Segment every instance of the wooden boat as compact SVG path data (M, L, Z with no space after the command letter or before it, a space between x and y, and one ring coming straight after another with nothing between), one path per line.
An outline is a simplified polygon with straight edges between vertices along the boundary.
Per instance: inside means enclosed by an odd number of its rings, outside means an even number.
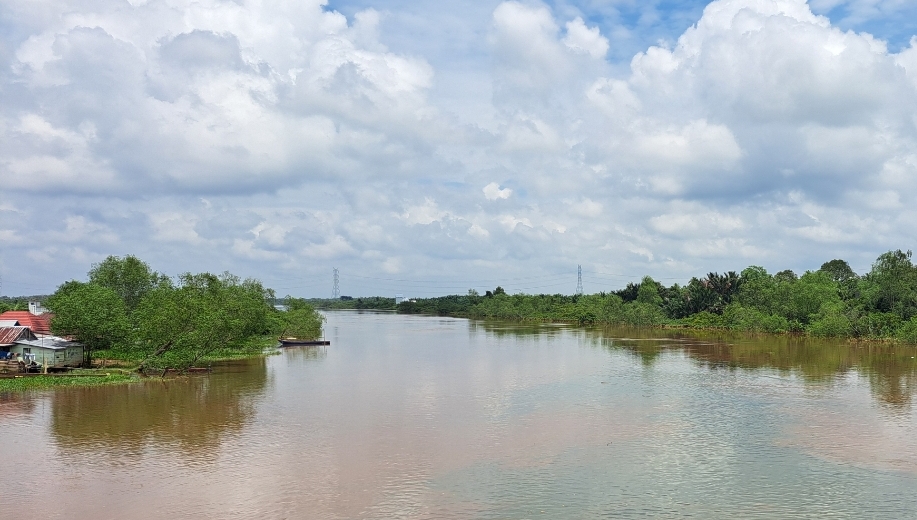
M308 340L293 338L280 338L281 347L309 346L325 346L330 345L330 341L324 340Z

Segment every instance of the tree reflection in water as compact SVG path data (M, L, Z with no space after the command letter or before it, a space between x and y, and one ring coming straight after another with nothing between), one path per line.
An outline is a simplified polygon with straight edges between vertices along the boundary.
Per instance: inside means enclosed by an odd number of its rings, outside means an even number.
M917 389L917 349L913 346L881 342L858 342L841 339L823 339L798 336L752 335L726 332L667 329L608 327L585 328L552 324L521 324L498 322L474 322L473 328L481 327L489 333L499 337L510 335L528 336L533 335L551 337L564 332L581 336L589 343L611 349L622 349L638 357L645 368L650 368L664 351L681 351L700 365L713 369L773 369L785 374L795 374L812 384L824 384L844 377L852 371L869 381L872 393L880 403L895 408L908 408Z
M280 354L288 361L295 361L299 364L324 359L327 355L327 348L324 346L302 346L298 347L282 348Z
M774 369L782 373L797 375L809 383L828 383L839 379L853 371L869 381L872 393L881 403L895 407L908 407L917 388L917 349L911 346L882 343L819 339L800 336L746 336L730 334L689 334L668 332L670 336L659 341L639 342L615 339L616 330L607 329L590 334L608 348L625 348L646 361L648 351L655 356L663 349L679 349L700 364L709 368Z
M59 452L66 456L105 456L115 458L139 458L151 447L163 446L180 451L185 461L201 461L214 453L226 436L240 432L253 418L258 398L264 394L269 378L265 358L258 358L221 364L212 374L163 379L151 378L141 383L111 387L76 388L56 391L51 397L51 433Z

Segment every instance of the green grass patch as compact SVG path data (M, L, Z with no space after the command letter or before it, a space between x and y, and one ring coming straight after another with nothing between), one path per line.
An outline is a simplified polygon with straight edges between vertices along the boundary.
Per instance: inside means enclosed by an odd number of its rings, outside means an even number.
M29 375L20 377L0 379L0 393L7 392L20 392L61 387L90 386L97 386L128 383L139 379L131 375L119 374L110 374L108 375L82 375L78 376L64 375Z

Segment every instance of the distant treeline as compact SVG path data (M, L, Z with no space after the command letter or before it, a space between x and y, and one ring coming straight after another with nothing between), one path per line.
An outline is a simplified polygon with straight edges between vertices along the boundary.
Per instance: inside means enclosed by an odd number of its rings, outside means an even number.
M356 297L343 296L337 299L319 299L321 298L306 299L305 302L317 309L328 310L355 309L378 310L396 310L395 298L389 298L376 296L368 297Z
M5 296L0 296L0 313L8 311L21 311L28 310L28 302L33 301L43 302L44 300L48 298L48 295L34 295L32 296L19 296L15 297Z
M740 272L709 273L703 278L693 278L684 286L677 284L667 287L648 276L619 290L589 295L509 295L500 287L481 295L471 289L468 294L405 301L397 306L399 312L432 314L475 318L529 321L554 321L642 326L680 326L774 333L803 333L823 337L894 338L917 344L917 267L911 261L911 251L896 250L880 255L868 273L860 276L843 260L832 260L823 264L817 271L807 271L800 276L789 270L771 274L761 267L751 266Z

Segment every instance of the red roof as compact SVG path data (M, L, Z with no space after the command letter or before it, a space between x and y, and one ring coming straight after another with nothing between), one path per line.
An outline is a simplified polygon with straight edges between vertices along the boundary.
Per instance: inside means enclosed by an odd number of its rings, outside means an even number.
M0 314L0 320L16 320L23 326L30 328L33 333L47 335L51 334L50 327L50 315L46 314L42 315L34 315L27 311L7 311Z

